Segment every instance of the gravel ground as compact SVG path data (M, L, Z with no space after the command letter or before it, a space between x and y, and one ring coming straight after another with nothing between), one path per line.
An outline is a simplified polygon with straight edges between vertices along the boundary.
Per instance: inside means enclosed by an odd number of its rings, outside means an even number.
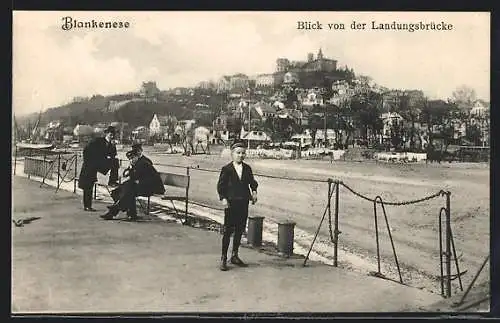
M240 255L250 264L248 268L232 268L227 272L220 272L217 267L220 250L220 235L212 231L197 229L152 217L145 217L141 222L105 221L99 219L98 214L85 212L81 208L80 197L64 190L55 193L54 188L46 186L40 188L39 183L23 178L13 177L13 220L33 219L22 226L12 226L12 298L11 309L13 313L88 313L219 312L384 312L417 311L438 302L440 297L420 290L312 262L304 269L301 257L282 258L268 248L243 248ZM106 205L96 201L95 207L103 213Z
M259 182L259 202L250 208L250 214L264 216L267 222L274 223L286 219L295 221L298 229L310 233L315 233L327 204L327 178L339 179L354 190L372 199L378 195L385 201L408 201L428 196L443 190L451 191L451 220L454 240L461 272L467 271L462 277L464 290L489 251L489 202L489 164L444 163L440 164L394 164L371 162L284 160L270 160L248 159L248 163L252 166ZM403 278L404 283L440 294L438 216L440 208L445 206L445 197L437 197L421 203L402 206L385 206L387 217ZM339 248L345 252L365 258L370 265L357 266L339 257L341 266L366 273L377 269L373 203L359 198L342 186L339 192ZM186 156L163 154L146 147L145 153L154 161L158 170L185 173L185 169L163 165L191 166L201 168L191 170L191 181L190 198L197 202L214 207L220 207L215 190L219 168L229 161L218 154ZM399 279L382 209L379 205L377 209L380 241L381 271L391 279ZM326 220L320 231L319 241L329 244L330 231ZM459 285L456 279L452 284L454 294L459 291ZM488 281L488 277L481 277L480 280ZM453 265L452 274L457 273ZM284 177L289 179L275 178L271 177Z

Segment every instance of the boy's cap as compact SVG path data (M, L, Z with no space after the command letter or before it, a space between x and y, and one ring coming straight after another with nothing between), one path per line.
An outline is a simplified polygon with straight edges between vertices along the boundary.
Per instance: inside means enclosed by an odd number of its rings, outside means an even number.
M246 148L245 144L243 142L239 141L234 143L231 145L231 150L233 150L237 148Z
M107 133L112 133L113 135L116 134L116 128L112 126L108 126L104 131L105 135Z

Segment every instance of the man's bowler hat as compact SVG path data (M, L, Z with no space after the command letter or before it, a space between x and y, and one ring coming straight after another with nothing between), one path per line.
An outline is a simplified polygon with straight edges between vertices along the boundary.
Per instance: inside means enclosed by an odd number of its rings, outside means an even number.
M104 131L105 135L106 133L110 133L115 134L116 132L116 128L112 126L108 126Z
M143 146L139 143L135 143L130 147L134 150L143 150L142 147Z
M126 153L126 157L129 159L133 158L134 157L138 156L138 152L135 150L133 149L131 150Z

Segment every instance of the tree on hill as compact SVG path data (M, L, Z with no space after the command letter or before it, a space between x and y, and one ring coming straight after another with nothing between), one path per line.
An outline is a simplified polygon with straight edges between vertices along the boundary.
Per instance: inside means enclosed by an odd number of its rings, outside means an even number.
M478 98L474 89L466 85L462 85L457 88L452 94L451 101L457 105L458 109L464 112L469 112Z
M419 91L418 93L414 93L411 97L409 93L404 92L400 98L398 104L398 112L404 119L410 121L410 128L405 130L410 141L410 149L415 151L415 139L418 135L415 125L418 120L424 104L424 97L423 92Z
M421 121L427 124L427 129L428 135L429 149L433 150L435 146L434 141L436 139L443 139L443 146L441 147L441 151L446 151L453 139L454 129L452 122L457 113L458 109L457 105L451 102L447 102L442 100L428 100L426 99L423 104L421 116Z
M356 127L360 128L362 137L366 140L371 139L371 141L375 141L376 135L380 134L383 127L380 117L382 110L382 99L381 95L371 90L369 91L362 91L354 95L350 100L349 109ZM369 133L371 134L371 138L369 138Z
M226 123L227 121L227 123L226 127L230 134L234 136L237 139L239 139L241 132L241 130L243 123L242 119L238 117L233 115L228 117Z

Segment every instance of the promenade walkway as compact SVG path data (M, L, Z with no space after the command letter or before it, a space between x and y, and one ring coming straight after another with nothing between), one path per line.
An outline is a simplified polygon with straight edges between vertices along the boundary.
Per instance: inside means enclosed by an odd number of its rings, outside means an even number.
M13 175L12 189L13 201L13 220L40 218L19 227L12 224L12 313L45 312L228 312L353 312L360 311L379 312L416 311L440 300L441 296L387 281L310 261L307 267L302 267L303 258L299 256L286 259L268 250L258 250L246 247L241 250L241 257L249 263L249 268L232 268L227 272L219 272L220 236L217 232L189 227L155 217L146 217L142 222L104 221L98 216L106 210L104 203L95 202L95 207L101 212L91 213L83 211L79 195L62 190L56 193L53 187L39 187L40 182Z

